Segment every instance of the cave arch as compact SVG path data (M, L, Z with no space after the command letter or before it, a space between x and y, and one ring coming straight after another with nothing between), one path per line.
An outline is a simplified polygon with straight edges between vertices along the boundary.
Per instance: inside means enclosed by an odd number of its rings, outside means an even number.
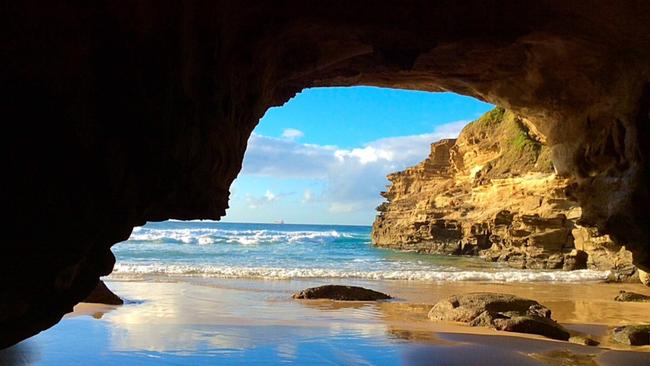
M432 91L449 90L501 105L529 119L549 139L558 171L576 178L574 194L584 208L583 220L597 226L633 251L637 266L650 268L648 214L648 134L650 102L650 5L645 1L492 1L398 1L314 2L287 0L243 5L229 1L166 3L143 1L132 7L110 2L80 6L15 2L2 8L2 115L9 123L4 134L4 167L11 174L3 182L3 205L10 214L0 268L0 347L8 346L54 324L95 286L100 275L110 274L114 261L110 246L127 238L133 226L164 219L220 218L227 206L229 186L239 171L248 136L267 108L281 104L307 86L369 85Z

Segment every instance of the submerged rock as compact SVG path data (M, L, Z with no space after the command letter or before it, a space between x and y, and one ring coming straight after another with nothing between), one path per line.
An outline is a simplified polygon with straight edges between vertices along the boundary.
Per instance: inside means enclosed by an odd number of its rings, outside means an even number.
M461 295L453 295L439 302L430 310L428 317L433 320L463 322L473 326L491 327L499 330L542 335L553 339L568 340L570 335L565 329L551 318L551 310L535 301L507 294L489 293L472 293Z
M650 302L650 296L636 293L632 292L620 291L618 295L615 297L615 301L624 302Z
M650 345L650 325L629 325L627 326L623 326L617 327L612 330L612 338L615 342L623 344L635 346L646 345Z
M324 285L303 290L298 293L293 294L293 299L327 299L345 301L372 301L389 299L393 298L390 295L362 287L338 285Z
M115 294L106 286L104 282L100 280L95 288L83 301L89 303L95 303L113 305L122 305L123 301L120 297Z

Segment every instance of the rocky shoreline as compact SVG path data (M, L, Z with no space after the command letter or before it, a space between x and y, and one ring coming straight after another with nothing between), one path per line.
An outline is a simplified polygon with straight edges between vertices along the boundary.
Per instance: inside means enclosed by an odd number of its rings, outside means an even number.
M394 249L446 255L473 255L521 269L549 269L566 270L591 269L612 271L610 280L621 282L639 282L639 271L632 263L632 253L593 227L581 225L582 209L572 194L575 184L571 179L558 175L551 161L552 149L546 143L546 137L524 118L498 107L465 127L457 139L445 139L432 144L429 156L416 166L388 175L388 179L391 183L387 191L380 194L388 200L377 207L379 213L373 225L372 240L375 245Z

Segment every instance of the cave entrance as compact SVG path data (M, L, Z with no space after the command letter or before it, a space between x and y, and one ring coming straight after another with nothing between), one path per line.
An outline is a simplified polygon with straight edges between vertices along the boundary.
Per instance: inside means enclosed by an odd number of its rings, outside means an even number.
M496 281L504 272L492 271L491 261L510 269L561 272L528 274L536 278L605 280L607 271L613 271L611 280L629 280L638 275L630 252L603 234L578 224L582 211L576 200L565 194L571 181L557 175L545 137L527 118L493 105L453 93L438 93L371 87L332 87L306 89L282 106L269 109L249 138L242 170L232 186L228 212L221 222L204 221L192 222L171 221L148 224L134 229L130 239L112 248L118 260L112 276L116 278L143 275L179 276L201 274L212 277L289 279L302 278L367 278L388 275L375 269L388 254L397 274L402 261L415 265L394 279L429 278L441 259L397 254L403 252L455 257L444 260L454 269L468 256L473 267L486 269L488 273L458 273ZM460 274L440 271L438 280L456 279ZM368 244L396 251L378 252ZM336 268L339 262L364 263ZM580 273L567 273L574 270L588 270Z
M432 143L442 139L456 138L463 127L495 107L476 99L452 93L438 93L370 87L307 88L282 106L269 109L249 139L242 170L232 186L228 212L221 222L184 222L172 221L153 223L135 229L129 240L113 247L117 262L112 276L117 278L132 275L164 273L170 275L202 273L218 276L289 278L296 267L305 269L294 273L296 277L310 277L320 272L333 276L347 276L354 272L373 271L368 267L351 268L340 273L328 272L336 267L336 260L356 261L354 249L357 244L369 245L372 223L384 198L380 194L387 189L386 175L417 165L429 155ZM316 250L310 244L327 244L335 241L346 247L338 248L347 258ZM312 256L313 262L301 263L290 253L297 248L304 250L303 255ZM368 252L359 255L374 255Z
M132 228L149 220L219 218L225 215L230 186L238 173L249 135L268 106L282 104L296 92L310 86L375 85L434 91L449 90L495 102L531 119L548 137L558 154L554 161L559 172L576 179L572 192L583 207L582 222L596 227L633 251L637 265L650 268L648 213L648 99L648 6L623 2L541 2L532 6L528 2L430 1L346 3L291 1L250 6L232 2L216 2L172 4L144 3L136 11L126 6L100 6L95 9L54 6L35 12L27 1L7 7L6 55L11 59L3 70L3 86L7 88L4 115L17 133L6 133L7 167L11 174L5 188L6 210L14 213L3 259L3 312L0 348L54 325L60 317L92 290L100 276L109 274L113 268L112 244L127 239ZM271 189L265 199L279 202ZM35 231L32 222L42 223Z

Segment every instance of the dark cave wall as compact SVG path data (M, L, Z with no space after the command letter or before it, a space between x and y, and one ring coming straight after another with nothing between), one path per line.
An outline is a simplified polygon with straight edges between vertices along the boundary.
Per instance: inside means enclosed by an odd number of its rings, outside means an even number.
M248 137L267 107L280 105L305 87L361 84L435 91L450 90L496 103L527 117L549 138L557 170L577 181L572 192L584 207L584 221L596 225L633 250L638 266L650 267L648 239L648 108L650 73L650 4L644 1L541 1L533 3L514 1L397 1L319 2L286 0L250 2L206 1L180 1L96 2L77 6L66 3L16 2L2 5L0 41L4 167L7 176L2 181L2 202L7 218L0 262L0 349L52 326L96 285L99 276L109 274L115 261L109 247L129 237L132 226L163 219L219 219L227 209L229 186L239 172Z

